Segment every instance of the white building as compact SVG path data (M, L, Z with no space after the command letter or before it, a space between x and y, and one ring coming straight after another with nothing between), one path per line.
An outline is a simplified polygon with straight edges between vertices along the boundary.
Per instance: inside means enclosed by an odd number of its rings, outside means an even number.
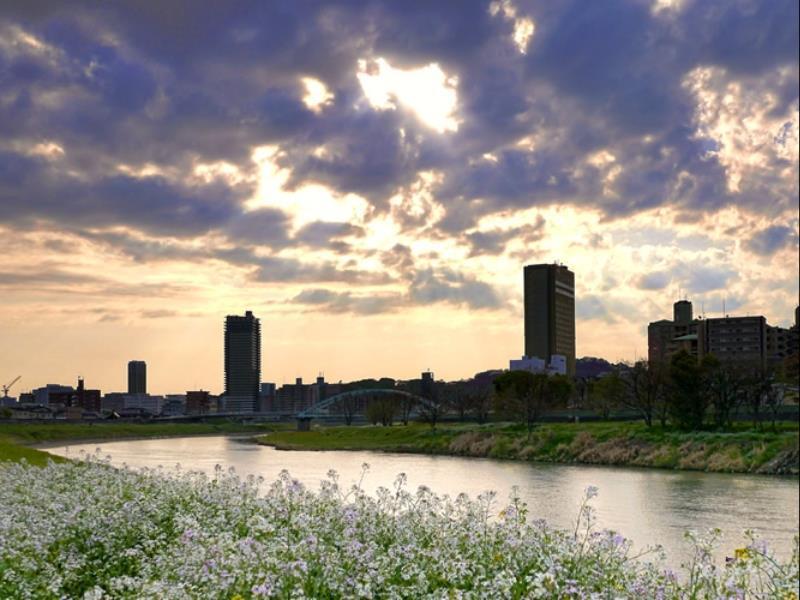
M548 375L559 374L565 375L567 371L567 360L565 356L561 355L551 355L549 365L543 358L524 356L519 359L511 359L509 365L509 370L514 371L527 371L533 373L547 373Z
M106 393L102 401L102 409L107 412L114 411L118 412L125 409L142 409L153 415L160 415L165 400L163 396L156 396L148 394L129 394L116 392L114 393Z
M153 415L158 415L161 413L164 402L164 397L145 394L126 394L124 397L124 409L138 408L142 409Z
M533 373L541 373L546 371L546 363L544 360L537 357L532 357L524 356L519 359L511 359L509 365L509 370L514 371L527 371Z

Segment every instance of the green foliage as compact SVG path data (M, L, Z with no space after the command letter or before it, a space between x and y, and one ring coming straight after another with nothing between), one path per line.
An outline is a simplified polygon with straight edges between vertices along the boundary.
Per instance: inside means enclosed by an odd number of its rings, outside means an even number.
M347 450L377 450L514 459L530 461L576 462L731 472L798 473L798 428L796 423L785 423L779 432L754 430L745 424L736 424L727 432L689 432L673 427L648 426L640 422L594 422L541 424L528 435L526 424L505 422L480 426L473 423L445 423L435 430L416 424L405 427L318 427L307 433L288 431L274 432L258 440L282 449ZM691 463L684 460L688 453L697 455Z
M703 357L700 366L700 375L703 379L704 390L708 395L708 400L713 408L714 423L719 429L730 426L732 413L742 401L745 379L740 369L720 362L714 355L710 354Z
M589 400L590 406L600 414L603 418L607 419L611 411L620 408L623 404L626 392L626 387L618 372L614 371L594 382L589 391Z
M370 401L366 407L366 417L368 421L374 425L379 424L385 426L392 425L397 408L395 402L389 398L379 397Z
M526 371L508 371L497 377L494 381L496 392L496 408L500 413L525 424L529 435L534 425L546 410L563 406L569 397L572 390L571 381L565 375L549 375L542 373L533 373Z
M681 428L689 430L696 430L702 428L707 406L707 397L705 393L702 372L695 357L691 356L688 352L682 350L671 357L669 373L670 377L669 412L672 421Z

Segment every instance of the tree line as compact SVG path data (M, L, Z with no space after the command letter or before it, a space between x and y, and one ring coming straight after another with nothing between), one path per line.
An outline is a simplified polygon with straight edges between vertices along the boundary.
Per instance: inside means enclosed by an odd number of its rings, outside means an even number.
M343 400L348 424L359 407L372 424L392 425L397 419L406 425L413 416L434 426L446 415L484 423L491 418L518 421L530 432L546 413L565 409L590 410L605 420L620 411L638 414L648 427L669 424L685 430L697 430L707 427L728 428L739 411L744 408L751 416L755 427L760 427L764 417L771 418L774 427L783 402L784 388L776 370L755 365L723 363L711 354L699 360L685 351L679 351L665 364L656 364L643 360L630 364L618 364L611 372L596 378L571 378L564 375L513 371L480 374L471 380L450 382L437 381L425 390L421 380L401 382L381 380L380 388L401 390L425 399L419 402L408 396L377 396L356 408L355 400ZM363 388L374 388L378 382L370 380L363 382Z
M720 362L713 354L706 355L699 361L684 349L672 356L668 363L660 364L639 361L632 365L625 365L596 380L582 383L586 388L587 405L607 418L612 410L626 409L637 412L649 427L655 422L664 426L668 423L685 430L698 430L708 426L725 429L731 426L733 418L742 407L752 416L754 427L760 427L764 413L771 418L774 427L783 401L784 387L775 368L765 368L757 364Z

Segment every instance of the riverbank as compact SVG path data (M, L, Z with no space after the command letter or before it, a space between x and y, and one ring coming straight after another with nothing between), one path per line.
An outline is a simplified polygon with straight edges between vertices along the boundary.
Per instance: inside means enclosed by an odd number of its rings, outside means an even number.
M68 441L87 443L104 441L142 439L164 437L180 437L202 435L234 434L238 433L258 435L288 426L284 424L267 424L243 423L232 421L221 421L204 423L16 423L0 423L0 461L9 461L18 462L23 459L32 465L43 466L50 460L62 463L65 459L48 453L42 449L31 447L35 445Z
M798 475L800 471L800 449L797 424L783 425L777 431L745 429L728 432L684 432L656 426L648 429L643 423L613 423L541 424L529 436L523 426L505 423L479 425L472 423L440 424L435 430L424 424L395 425L390 427L370 426L318 427L309 432L277 431L257 438L258 443L284 450L365 450L495 458L528 461L629 466L714 472L749 473L776 475Z

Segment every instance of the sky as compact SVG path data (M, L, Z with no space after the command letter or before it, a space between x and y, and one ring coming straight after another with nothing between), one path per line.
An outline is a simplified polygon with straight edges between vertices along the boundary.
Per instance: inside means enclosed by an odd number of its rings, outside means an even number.
M798 299L798 4L797 0L419 1L45 2L5 0L0 6L0 383L22 375L15 392L85 377L88 388L125 390L127 360L147 360L150 392L223 388L223 318L251 310L262 320L262 380L282 383L323 374L331 381L383 376L409 379L430 368L438 378L456 379L503 366L523 351L522 270L525 264L561 262L576 275L577 354L622 361L647 355L647 322L670 317L674 300L685 297L703 314L761 314L774 325L790 326Z

